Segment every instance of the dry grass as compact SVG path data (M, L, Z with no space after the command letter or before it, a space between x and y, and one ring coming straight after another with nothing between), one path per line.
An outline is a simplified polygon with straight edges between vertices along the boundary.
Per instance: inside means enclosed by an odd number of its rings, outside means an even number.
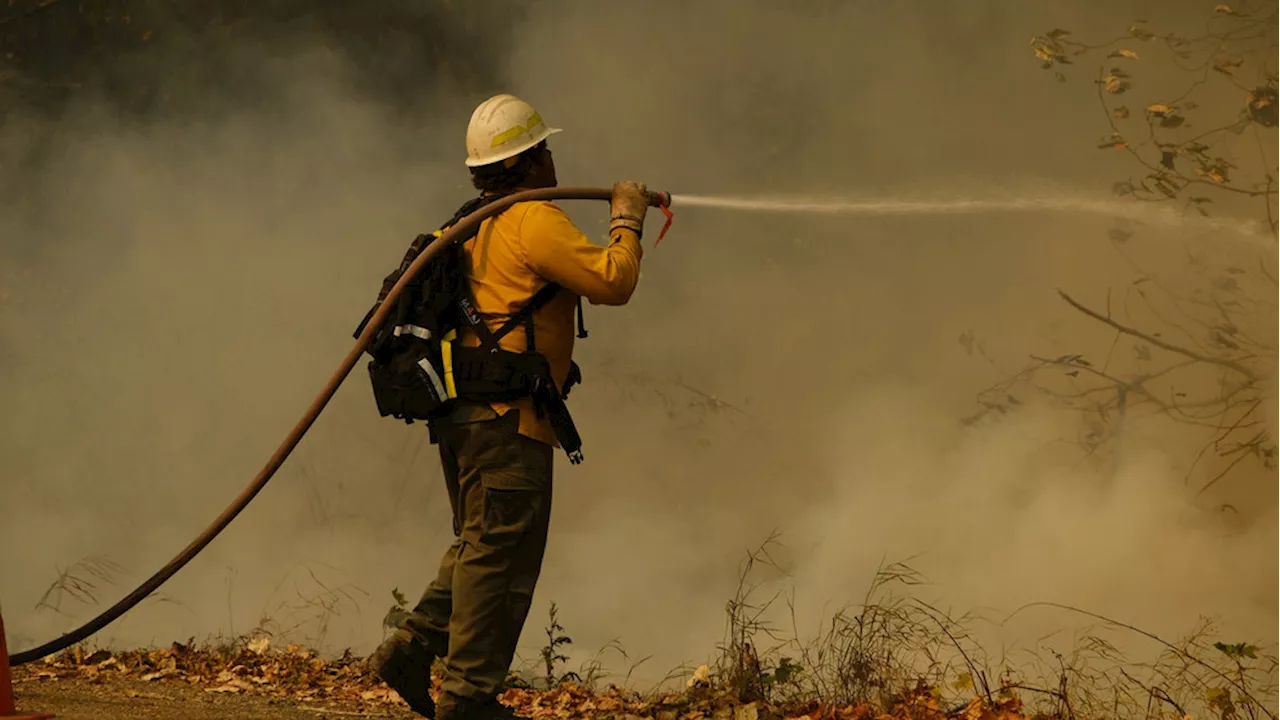
M980 618L950 615L910 594L927 581L906 562L881 563L860 601L835 611L812 636L800 634L793 599L778 591L766 594L760 571L781 572L770 553L781 545L776 534L746 555L734 595L727 603L725 634L711 666L676 668L648 694L622 689L603 661L610 656L630 665L621 686L646 658L633 662L617 641L608 643L576 671L565 669L571 640L553 604L545 626L546 643L526 673L513 675L503 700L531 717L647 717L663 720L757 717L863 720L879 717L926 719L1099 718L1277 720L1277 660L1274 648L1219 640L1212 623L1205 621L1185 637L1171 642L1142 629L1076 608L1046 602L1020 609L1045 608L1094 623L1063 650L1044 649L994 661L968 631ZM17 669L26 680L74 677L98 681L115 677L152 681L183 681L216 693L264 694L307 702L335 700L386 706L400 703L350 652L329 661L304 648L322 644L331 618L358 605L359 588L324 583L307 567L288 598L266 608L257 627L245 635L120 653L78 645L58 656ZM40 604L57 613L64 598L92 604L99 585L111 583L118 566L92 557L61 571ZM1156 649L1152 657L1126 657L1118 648L1120 638L1148 642ZM406 609L406 598L398 593L387 619ZM598 688L607 677L616 683ZM786 633L778 625L790 619Z

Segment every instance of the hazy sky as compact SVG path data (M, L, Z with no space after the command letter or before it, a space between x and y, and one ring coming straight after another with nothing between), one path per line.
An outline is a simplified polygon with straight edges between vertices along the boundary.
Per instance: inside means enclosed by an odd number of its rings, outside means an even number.
M124 568L98 595L111 602L180 549L251 479L348 349L353 329L413 234L443 222L469 194L462 141L471 106L496 91L520 94L563 132L552 141L562 184L606 186L624 177L676 192L885 198L985 194L1101 196L1132 168L1094 146L1107 133L1086 66L1060 85L1032 58L1027 38L1056 25L1098 37L1122 33L1136 15L1177 25L1206 13L1206 3L1010 3L734 2L611 4L563 1L520 14L487 13L494 41L476 38L473 85L427 79L396 90L425 101L406 112L309 30L293 34L284 51L229 44L230 66L255 68L256 93L203 119L185 114L130 119L87 99L51 125L16 112L0 129L0 186L24 189L0 218L0 462L3 466L0 578L11 649L22 650L88 617L92 608L65 599L66 617L32 609L59 571L85 557L104 557ZM581 659L615 637L635 656L653 655L651 673L712 653L743 553L780 529L798 606L807 619L860 597L878 562L908 558L936 583L920 592L955 608L1009 611L1032 599L1072 603L1176 635L1202 614L1219 613L1235 639L1276 637L1275 471L1244 475L1226 497L1261 509L1228 525L1191 508L1184 485L1187 435L1158 425L1128 445L1106 476L1078 458L1073 419L1038 406L1004 424L971 431L957 422L1000 373L956 341L971 330L1008 370L1032 353L1103 352L1111 337L1062 305L1055 287L1100 304L1108 287L1133 278L1106 241L1107 218L1068 213L890 218L779 216L686 208L660 248L647 250L641 286L628 308L587 308L591 337L578 348L586 382L572 396L588 462L559 466L550 550L521 653L533 657L548 603L557 602ZM394 586L416 598L450 538L447 503L424 431L377 417L361 363L275 481L224 535L150 601L98 636L101 643L145 643L268 627L297 639L370 651ZM1180 258L1186 241L1256 264L1256 252L1227 237L1164 227L1138 233L1133 252L1155 264ZM200 55L175 43L160 77L203 78ZM569 206L587 234L604 235L605 207ZM1073 621L1047 614L1009 631L1017 640ZM708 413L703 392L738 408ZM332 618L317 602L336 599Z

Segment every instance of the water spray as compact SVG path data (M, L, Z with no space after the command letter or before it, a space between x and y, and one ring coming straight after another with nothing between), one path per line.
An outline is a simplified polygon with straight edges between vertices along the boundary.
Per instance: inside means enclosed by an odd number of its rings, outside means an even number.
M1276 252L1275 238L1257 223L1228 218L1218 218L1180 213L1164 204L1099 199L1054 193L1041 194L990 198L964 197L932 199L896 199L858 200L804 197L748 197L677 194L670 196L670 203L678 207L699 207L740 211L821 215L853 215L867 217L908 217L1040 212L1079 214L1119 217L1168 227L1193 226L1229 232L1244 241Z

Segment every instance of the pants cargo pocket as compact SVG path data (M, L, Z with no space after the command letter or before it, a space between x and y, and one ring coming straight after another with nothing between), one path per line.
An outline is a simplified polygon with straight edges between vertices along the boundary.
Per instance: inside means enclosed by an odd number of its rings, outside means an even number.
M516 543L531 530L537 518L540 506L544 501L543 492L531 489L515 489L503 487L495 487L485 482L483 490L483 521L481 539L483 543L493 546L508 546Z

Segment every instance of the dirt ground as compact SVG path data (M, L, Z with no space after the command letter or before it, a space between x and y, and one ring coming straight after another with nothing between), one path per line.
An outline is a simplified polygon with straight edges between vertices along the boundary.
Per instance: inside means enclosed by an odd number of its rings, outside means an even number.
M206 692L205 688L179 680L148 682L130 678L114 677L108 679L87 680L75 678L23 678L16 681L14 688L18 710L22 712L49 712L64 720L303 720L366 718L385 718L404 720L421 717L406 709L384 705L372 710L359 704L336 701L311 704L288 699L249 695Z

